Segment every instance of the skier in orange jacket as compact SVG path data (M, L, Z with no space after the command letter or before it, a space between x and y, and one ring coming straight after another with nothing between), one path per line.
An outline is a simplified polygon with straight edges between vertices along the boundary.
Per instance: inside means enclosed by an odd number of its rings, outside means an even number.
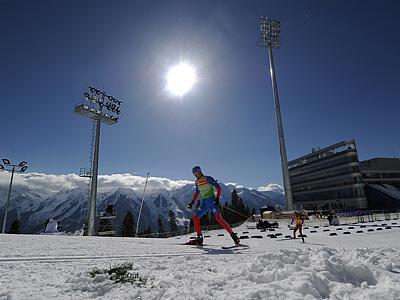
M298 229L303 242L304 244L304 239L302 231L302 226L304 222L304 220L296 210L295 212L295 214L291 222L291 226L292 225L294 221L296 226L294 229L293 234L293 238L295 239L296 237L296 233Z

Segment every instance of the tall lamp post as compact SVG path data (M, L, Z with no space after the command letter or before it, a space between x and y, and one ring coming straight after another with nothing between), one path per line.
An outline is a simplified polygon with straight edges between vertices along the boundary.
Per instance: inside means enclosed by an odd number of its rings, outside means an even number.
M147 183L149 176L150 172L148 172L147 175L144 188L141 204L139 212L135 235L138 236L139 227L139 223L142 209L143 205L144 198L146 189Z
M281 30L280 20L270 18L261 16L260 25L262 36L260 40L257 45L260 47L264 47L268 48L269 53L270 67L270 71L274 96L276 113L280 150L282 169L283 180L285 193L286 203L286 210L293 210L293 201L290 184L286 151L280 109L277 85L276 80L273 56L272 49L280 49L281 43L279 39L280 34Z
M26 166L27 162L26 161L22 161L19 165L12 165L8 159L2 159L4 165L0 164L0 170L11 171L12 173L9 186L8 195L6 205L5 213L3 222L2 233L3 235L5 232L6 222L7 218L9 203L11 194L12 184L15 171L16 172L25 172L28 167ZM11 167L11 169L10 169L6 167ZM17 170L15 169L18 168Z
M84 95L84 101L81 103L76 105L74 112L89 118L96 120L95 149L94 151L93 166L91 177L91 188L89 204L88 229L88 235L92 237L95 233L95 223L96 207L97 187L99 154L100 124L102 122L108 125L116 124L119 120L120 108L122 102L93 87L88 87L91 93L85 92ZM103 108L107 109L107 112L103 112Z

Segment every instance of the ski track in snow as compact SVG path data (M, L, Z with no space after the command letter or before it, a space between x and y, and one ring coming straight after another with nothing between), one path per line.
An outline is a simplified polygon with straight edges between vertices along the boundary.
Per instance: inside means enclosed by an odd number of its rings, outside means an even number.
M153 239L27 235L2 235L0 239L1 252L0 257L0 299L108 299L285 299L289 298L314 299L400 299L400 228L359 234L355 232L361 228L349 229L351 235L343 235L337 227L330 227L330 232L336 231L338 236L331 236L321 229L304 229L306 244L299 239L282 242L266 237L270 232L264 232L254 229L246 229L246 224L235 230L240 235L262 235L263 239L257 238L242 239L242 243L250 245L249 249L236 248L224 250L220 247L233 244L228 235L218 236L222 231L208 232L205 241L208 246L198 247L179 244L190 238L184 235L179 238ZM148 279L145 288L129 284L115 284L105 275L98 275L93 278L87 273L95 268L105 268L128 261L133 263L134 272ZM276 231L285 235L291 233L286 224L282 224Z

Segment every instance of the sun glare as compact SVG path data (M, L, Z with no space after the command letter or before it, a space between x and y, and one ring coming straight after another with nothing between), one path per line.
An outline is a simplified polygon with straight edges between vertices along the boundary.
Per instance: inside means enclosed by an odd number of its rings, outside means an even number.
M168 84L168 89L175 94L181 96L189 91L192 87L195 81L195 72L193 68L186 64L181 64L170 69L167 76Z

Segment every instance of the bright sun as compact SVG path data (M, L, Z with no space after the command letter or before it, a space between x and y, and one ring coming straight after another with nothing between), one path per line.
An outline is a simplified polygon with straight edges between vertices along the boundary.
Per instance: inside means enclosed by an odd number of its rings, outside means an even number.
M175 94L181 96L187 92L191 89L195 81L195 70L187 64L183 63L170 69L167 76L168 84L168 88Z

